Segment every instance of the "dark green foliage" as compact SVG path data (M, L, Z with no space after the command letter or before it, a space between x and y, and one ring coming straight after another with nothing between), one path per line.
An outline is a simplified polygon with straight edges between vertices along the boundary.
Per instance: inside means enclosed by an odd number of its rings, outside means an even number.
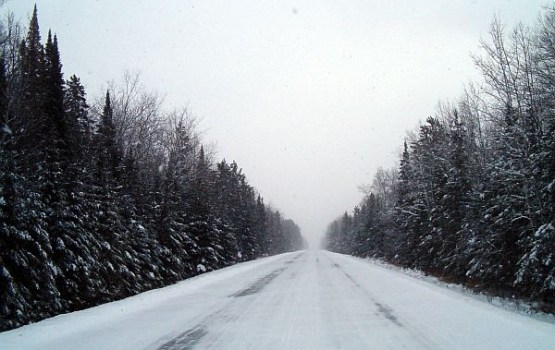
M209 160L194 128L194 122L185 115L158 118L159 104L150 95L132 90L137 81L131 81L130 96L109 90L102 103L89 110L83 86L75 75L64 81L57 38L49 32L45 47L41 43L36 7L25 40L18 38L1 38L3 42L21 42L16 69L7 70L8 65L0 60L0 332L54 315L96 305L167 285L194 275L258 257L303 248L303 243L299 228L291 220L284 220L274 211L266 207L235 162L230 165L223 161L216 166Z
M546 9L537 28L530 32L518 26L507 41L501 23L494 22L490 30L492 44L483 43L485 57L475 57L475 61L484 78L483 94L477 91L468 93L455 109L440 110L440 117L427 119L411 143L405 142L398 170L398 179L392 182L394 205L388 205L388 195L375 186L352 215L346 214L329 225L325 243L328 249L349 254L382 258L399 265L413 268L490 293L531 299L551 310L555 302L555 102L555 7Z
M81 161L83 162L89 160L90 155L90 151L89 147L91 143L92 127L88 111L89 107L86 101L86 96L84 88L76 75L72 75L68 81L66 81L63 100L64 106L64 111L65 123L68 127L68 148L72 153L74 162Z
M113 118L113 109L111 103L110 93L107 91L98 129L97 136L95 141L96 147L97 169L97 177L101 184L107 185L107 184L116 179L119 173L119 168L121 160L121 152L117 144L116 137L116 131Z

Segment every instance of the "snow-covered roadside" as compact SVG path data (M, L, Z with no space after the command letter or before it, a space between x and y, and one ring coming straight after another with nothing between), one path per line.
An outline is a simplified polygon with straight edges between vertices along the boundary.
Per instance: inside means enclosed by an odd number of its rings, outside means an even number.
M0 350L37 349L51 349L47 344L59 344L61 339L65 344L81 344L80 349L140 349L157 337L172 330L172 323L176 324L189 322L190 315L194 315L211 307L219 307L203 301L210 300L211 286L218 285L218 292L222 292L222 281L237 278L237 285L228 285L229 293L272 268L276 262L289 258L293 252L237 264L229 267L196 276L166 287L149 291L121 300L108 303L95 307L53 317L9 331L0 333ZM190 309L190 313L173 313L170 307L177 309L184 304ZM199 299L199 303L190 304L192 299ZM170 314L174 319L168 320ZM114 338L119 340L114 344Z
M535 307L536 304L525 300L506 298L488 295L468 288L460 284L445 282L434 276L428 275L421 271L413 269L400 267L375 258L364 258L352 256L356 260L387 270L394 271L435 286L441 288L457 292L468 298L487 303L505 310L528 316L538 320L555 324L555 314L549 314L538 311Z
M506 350L537 349L550 349L555 342L555 325L501 309L424 278L418 278L369 261L325 251L300 251L241 264L199 276L174 285L94 308L52 318L8 332L0 333L0 350L51 350L68 349L91 350L116 349L120 350L241 349L281 350L286 349L404 349L419 350L442 349L502 349Z
M425 280L412 277L350 256L326 252L325 255L344 272L345 277L372 299L377 300L378 312L391 319L399 322L408 333L408 338L414 338L416 341L395 346L385 346L381 348L398 348L423 349L552 349L555 342L555 325L514 312L503 309L486 302L475 299L459 292ZM400 331L396 333L398 338L404 332ZM350 290L344 290L343 295Z

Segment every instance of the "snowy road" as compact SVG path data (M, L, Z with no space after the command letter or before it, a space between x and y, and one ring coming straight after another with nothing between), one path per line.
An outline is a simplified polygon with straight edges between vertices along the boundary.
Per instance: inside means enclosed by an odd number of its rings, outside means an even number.
M462 349L555 349L555 325L503 310L452 291L355 258L322 251L305 251L276 256L242 264L194 278L169 287L91 309L60 316L12 331L0 333L0 349L138 349L167 350L190 349Z

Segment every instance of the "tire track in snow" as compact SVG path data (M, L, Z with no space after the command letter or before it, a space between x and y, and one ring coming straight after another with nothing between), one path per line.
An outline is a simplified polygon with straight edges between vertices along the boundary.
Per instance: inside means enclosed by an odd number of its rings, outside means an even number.
M230 302L215 312L205 317L197 325L174 337L170 340L157 347L156 350L188 350L192 349L204 338L209 334L209 325L219 320L225 320L225 323L231 324L239 318L247 310L241 302L241 307L237 308L238 304L235 300ZM253 283L247 287L229 296L234 299L249 296L260 292L277 277L285 271L292 264L304 254L300 253L284 263L284 266L278 268L258 279ZM232 309L236 309L243 310L243 312L231 312Z
M261 278L254 283L248 287L238 292L231 295L231 297L242 297L258 293L278 276L288 268L285 266L271 272L271 273Z
M404 327L404 325L399 321L397 316L394 313L393 309L385 304L378 302L374 296L357 282L353 277L341 268L342 267L335 262L332 266L338 269L358 288L362 290L367 294L369 298L374 304L378 309L378 313L380 314L393 323L399 327Z
M320 253L317 262L317 269L319 284L319 296L323 310L325 333L331 345L329 348L345 348L344 344L349 344L349 348L358 349L387 349L410 348L405 346L410 344L410 342L393 338L387 329L393 327L390 322L381 317L377 317L367 296L361 292L360 286L354 285L353 280L347 278L336 262L326 255Z
M271 282L282 273L292 264L303 255L302 253L296 255L290 260L284 262L284 266L277 269L259 279L248 287L231 295L233 297L241 297L258 293L263 289Z
M412 329L412 327L407 326L405 322L401 322L391 307L382 301L378 300L368 289L364 287L348 273L336 262L331 259L331 257L326 255L326 256L330 261L333 268L341 272L345 278L371 301L377 309L375 315L383 317L398 327L407 331L413 339L426 349L434 349L438 347L432 341L420 332Z
M398 319L398 318L394 313L392 308L387 305L383 303L378 301L373 294L363 287L348 273L338 264L336 262L332 263L332 267L339 270L352 284L367 295L367 296L378 309L378 313L380 314L393 323L399 327L404 327L402 323Z
M239 298L235 293L229 296L234 298L235 302L227 308L216 318L211 321L209 334L194 346L203 349L227 349L244 348L243 339L245 338L238 337L237 328L241 324L266 308L270 307L264 319L271 315L277 303L281 303L282 298L277 299L269 297L276 302L269 304L267 303L268 297L281 288L271 289L266 293L261 293L270 282L269 281L255 293L250 293ZM259 279L244 290L250 289L254 290L256 285L261 281L267 281L266 277L273 274L277 271L283 270L279 274L272 276L271 281L279 277L281 283L295 283L290 276L296 276L298 272L303 266L303 262L295 263L299 259L306 261L307 253L299 253L289 260L283 263L284 266ZM280 331L280 336L283 339L287 339L290 335L292 322L289 319L288 322L279 323L289 325ZM234 344L240 339L240 346ZM291 272L287 277L284 272ZM270 325L269 329L274 329Z
M164 344L157 349L160 350L175 350L173 349L187 350L191 349L208 333L206 329L201 326L190 329Z

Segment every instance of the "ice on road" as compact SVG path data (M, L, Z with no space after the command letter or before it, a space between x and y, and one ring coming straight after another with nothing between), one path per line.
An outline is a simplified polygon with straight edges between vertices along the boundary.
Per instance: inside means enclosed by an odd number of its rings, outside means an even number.
M253 261L202 275L165 288L86 310L56 317L0 334L0 349L140 349L163 350L194 349L472 349L555 349L555 324L544 322L499 308L437 285L431 284L353 257L322 251L300 251Z

